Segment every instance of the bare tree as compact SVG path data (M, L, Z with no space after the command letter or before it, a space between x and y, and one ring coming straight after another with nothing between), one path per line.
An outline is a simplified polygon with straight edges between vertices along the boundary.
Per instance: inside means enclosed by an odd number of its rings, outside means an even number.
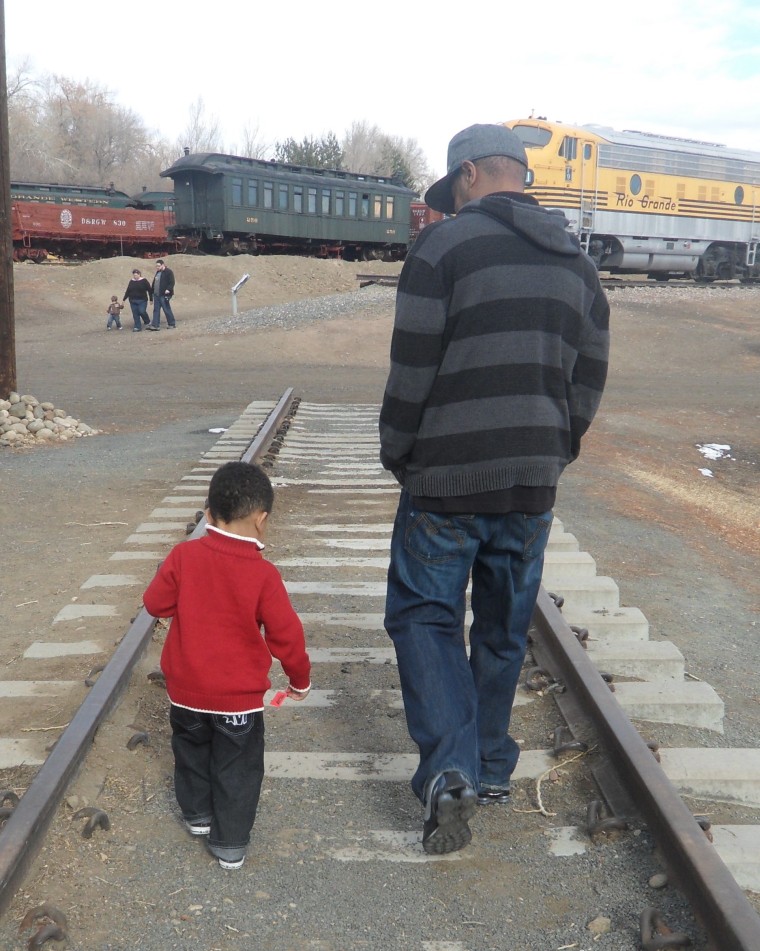
M382 151L382 133L377 125L370 126L366 120L354 121L346 132L341 143L345 168L354 172L374 174Z
M342 143L345 167L351 171L370 174L392 176L398 178L415 191L420 192L433 179L424 154L415 139L388 135L380 130L378 126L369 124L364 120L354 122L344 136Z
M422 149L416 139L393 136L385 136L384 158L391 161L387 172L401 178L407 186L421 194L435 179Z
M247 124L242 131L242 144L239 149L236 144L231 147L232 153L246 157L258 159L265 159L269 158L272 152L272 147L261 140L259 125L257 124L253 126Z
M42 86L41 82L32 76L29 60L24 60L7 78L8 91L9 154L12 179L33 180L45 177L46 166L45 151L42 145L44 131L41 120L40 97Z
M173 143L149 130L136 112L116 103L110 90L90 81L81 82L60 76L34 76L26 59L7 76L11 175L14 181L38 181L115 186L129 194L139 194L142 189L171 191L171 185L159 173L171 166L187 147L192 152L224 151L219 119L207 113L203 99L199 97L190 107L187 127ZM355 120L339 141L332 131L318 140L289 138L271 145L263 141L258 124L243 127L241 146L231 150L248 157L268 159L287 146L287 160L348 169L354 172L393 176L420 192L432 179L427 162L416 140L389 135L366 120Z
M33 76L32 71L31 62L27 56L7 77L7 97L9 102L15 98L22 98L29 99L29 93L40 85L39 81Z
M224 151L218 118L214 115L207 117L203 98L199 97L190 107L188 124L177 141L180 153L186 148L193 152L213 152Z

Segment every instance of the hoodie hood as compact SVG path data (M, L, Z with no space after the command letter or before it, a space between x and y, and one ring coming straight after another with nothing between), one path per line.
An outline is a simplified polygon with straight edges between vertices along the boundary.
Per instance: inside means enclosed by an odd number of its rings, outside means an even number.
M581 252L577 239L566 230L568 222L562 211L544 209L531 197L516 193L510 194L502 193L489 195L468 203L459 210L459 215L473 213L484 214L496 220L538 246L553 253L568 256L578 256Z

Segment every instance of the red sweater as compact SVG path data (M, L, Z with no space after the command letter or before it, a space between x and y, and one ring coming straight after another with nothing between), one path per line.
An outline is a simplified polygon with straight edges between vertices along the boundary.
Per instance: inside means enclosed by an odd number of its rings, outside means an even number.
M262 557L257 542L211 530L207 536L181 543L172 549L143 595L145 607L153 617L173 617L160 660L170 700L177 705L204 712L223 713L243 713L263 708L263 695L270 686L269 673L273 656L279 660L294 689L307 689L310 683L310 663L305 647L303 627L292 606L278 570Z

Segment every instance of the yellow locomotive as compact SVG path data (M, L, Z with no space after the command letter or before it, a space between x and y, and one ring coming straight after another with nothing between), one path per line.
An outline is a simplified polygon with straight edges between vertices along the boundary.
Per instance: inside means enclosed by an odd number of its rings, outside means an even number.
M619 132L598 125L571 126L538 118L505 121L522 139L529 158L528 191L545 207L561 210L569 220L569 227L601 270L617 273L643 272L656 279L685 274L702 281L738 278L742 280L760 280L760 153L731 149L717 144L634 131Z

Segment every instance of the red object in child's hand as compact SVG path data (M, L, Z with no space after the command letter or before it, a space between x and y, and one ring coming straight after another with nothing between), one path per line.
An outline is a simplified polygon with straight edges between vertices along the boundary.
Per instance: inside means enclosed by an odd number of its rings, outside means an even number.
M278 691L272 698L269 705L277 707L281 706L284 701L287 697L287 693L284 691Z

